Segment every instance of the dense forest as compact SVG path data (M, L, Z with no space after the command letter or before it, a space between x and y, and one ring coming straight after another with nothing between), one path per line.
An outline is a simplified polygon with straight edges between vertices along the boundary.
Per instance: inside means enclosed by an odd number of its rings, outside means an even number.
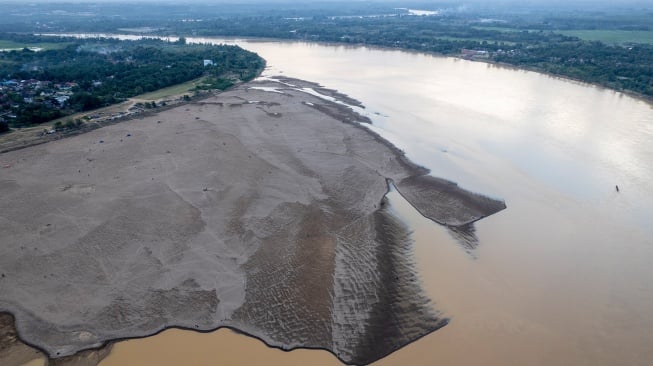
M29 44L40 43L59 44L54 49L35 51L25 48L8 52L0 52L0 80L2 91L0 95L0 113L12 126L23 126L43 122L75 112L93 109L115 103L136 95L206 76L209 83L218 88L224 89L239 81L251 80L264 68L264 61L258 55L235 46L186 44L183 39L176 42L168 42L156 39L145 39L137 41L121 41L114 39L80 39L13 35L5 34L0 39ZM212 63L206 66L204 60L208 60Z

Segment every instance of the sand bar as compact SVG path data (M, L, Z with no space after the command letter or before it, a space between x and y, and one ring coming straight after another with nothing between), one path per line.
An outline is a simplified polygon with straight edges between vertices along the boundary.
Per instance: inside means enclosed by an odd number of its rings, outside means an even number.
M409 228L383 208L389 181L422 214L446 226L464 226L504 208L505 203L463 190L453 183L428 176L426 170L409 162L400 150L359 124L366 120L341 103L327 101L288 85L299 81L284 78L283 83L269 80L246 84L219 95L73 137L2 154L10 164L0 175L0 230L4 244L0 251L0 310L14 314L20 338L56 359L101 346L112 340L148 336L171 327L208 331L223 327L235 328L280 348L324 348L346 363L370 363L448 323L421 290L410 254ZM338 99L340 94L321 88L318 93ZM314 84L302 82L300 88L320 88Z

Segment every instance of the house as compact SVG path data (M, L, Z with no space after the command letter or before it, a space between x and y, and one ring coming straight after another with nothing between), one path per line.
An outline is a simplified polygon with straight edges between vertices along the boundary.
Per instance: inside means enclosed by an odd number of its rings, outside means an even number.
M489 52L484 50L477 50L467 49L463 48L462 50L461 48L461 55L463 58L470 59L485 59L489 58Z
M215 66L214 62L211 60L206 59L204 60L203 61L204 67L211 66Z
M55 97L55 98L59 104L59 105L63 105L70 97L71 96L61 94L57 94Z

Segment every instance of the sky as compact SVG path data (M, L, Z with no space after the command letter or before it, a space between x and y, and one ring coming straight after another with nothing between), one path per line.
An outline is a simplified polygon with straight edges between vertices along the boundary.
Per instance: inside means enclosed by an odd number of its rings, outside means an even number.
M299 1L295 0L192 0L188 1L168 0L27 0L0 0L0 2L33 3L115 3L154 2L163 3L161 2L182 4L187 3L230 3L234 4L241 3L281 3L334 2L367 2L414 3L431 4L454 3L466 3L505 4L512 3L525 4L529 3L540 4L570 3L587 4L632 4L653 5L653 0L445 0L441 1L397 0L303 0Z

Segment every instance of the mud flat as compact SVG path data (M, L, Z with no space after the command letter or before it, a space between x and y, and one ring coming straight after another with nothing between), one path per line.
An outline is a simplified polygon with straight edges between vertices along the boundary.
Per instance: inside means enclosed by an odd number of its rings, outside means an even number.
M319 93L337 100L327 101L300 89L313 87L309 83L295 88L292 79L253 82L210 98L73 137L0 155L7 166L0 176L0 227L3 245L0 249L0 310L14 314L19 337L56 359L101 346L112 340L148 336L172 327L208 331L226 326L254 336L277 348L324 348L345 362L366 365L448 324L421 289L411 256L409 229L384 208L389 181L422 215L453 228L467 225L505 208L505 203L460 189L456 184L427 176L427 170L409 162L400 150L359 124L364 119L347 108L339 93L320 88Z

